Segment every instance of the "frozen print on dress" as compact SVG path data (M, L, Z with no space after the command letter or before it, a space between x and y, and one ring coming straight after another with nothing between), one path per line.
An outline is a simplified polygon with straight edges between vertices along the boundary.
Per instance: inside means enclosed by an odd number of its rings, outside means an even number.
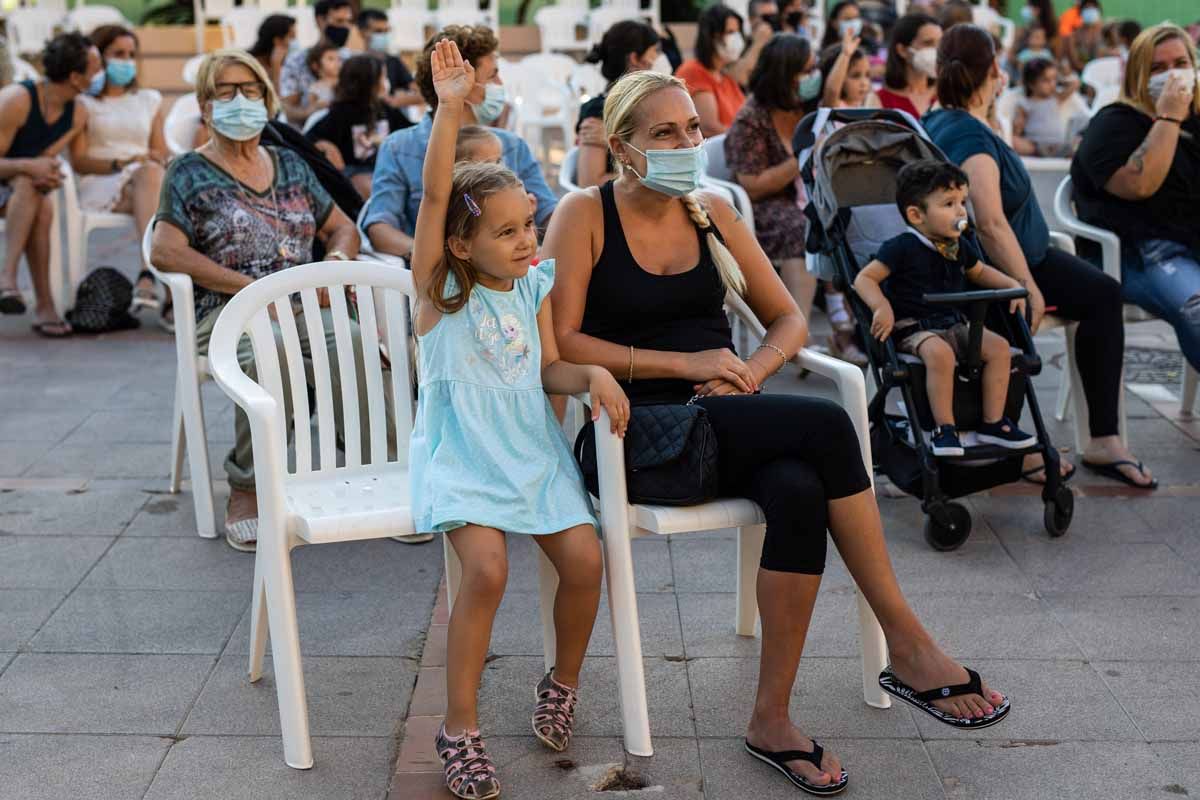
M475 335L481 357L495 366L505 383L512 385L526 376L530 371L531 353L525 328L518 316L512 313L502 314L499 319L486 311L482 304L473 293L468 304L472 317L477 320Z

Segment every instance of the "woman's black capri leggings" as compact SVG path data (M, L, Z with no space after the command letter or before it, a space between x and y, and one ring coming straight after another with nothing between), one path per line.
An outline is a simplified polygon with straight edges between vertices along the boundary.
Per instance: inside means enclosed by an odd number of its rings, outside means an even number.
M697 401L706 410L717 437L721 495L751 498L762 508L766 519L766 535L760 566L766 570L822 575L827 553L828 501L856 494L870 487L854 426L842 407L823 399L784 395L718 396Z

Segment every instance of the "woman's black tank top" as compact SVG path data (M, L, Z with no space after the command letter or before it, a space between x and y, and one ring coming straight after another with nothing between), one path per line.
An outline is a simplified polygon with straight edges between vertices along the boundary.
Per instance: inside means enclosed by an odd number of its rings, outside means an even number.
M28 80L20 82L31 95L31 108L25 123L16 132L6 156L8 158L35 158L41 156L45 149L71 130L73 123L74 100L69 101L64 105L62 113L53 124L48 124L42 114L36 81Z
M706 231L696 228L700 246L700 260L694 268L679 274L662 276L649 273L635 261L625 236L617 210L613 182L600 186L604 224L604 244L589 283L581 332L613 343L645 350L692 352L723 348L734 349L728 320L723 308L726 290L705 241ZM633 403L685 402L694 394L692 381L677 379L645 379L622 385Z

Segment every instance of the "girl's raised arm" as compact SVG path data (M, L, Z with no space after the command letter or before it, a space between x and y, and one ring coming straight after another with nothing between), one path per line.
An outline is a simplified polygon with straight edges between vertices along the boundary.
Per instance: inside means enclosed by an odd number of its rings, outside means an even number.
M411 267L418 294L427 292L431 284L433 270L442 257L445 244L445 223L452 185L456 142L465 99L475 84L475 72L471 64L463 59L455 42L444 39L437 43L431 54L431 71L438 102L422 173L423 193L416 223Z

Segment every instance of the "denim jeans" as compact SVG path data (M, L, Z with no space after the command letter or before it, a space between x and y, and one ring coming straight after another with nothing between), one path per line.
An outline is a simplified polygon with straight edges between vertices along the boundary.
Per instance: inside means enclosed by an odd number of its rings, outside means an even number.
M1122 267L1124 299L1167 321L1174 327L1183 354L1194 368L1200 369L1200 252L1194 251L1184 244L1168 240L1154 239L1139 242L1133 247L1125 248Z

